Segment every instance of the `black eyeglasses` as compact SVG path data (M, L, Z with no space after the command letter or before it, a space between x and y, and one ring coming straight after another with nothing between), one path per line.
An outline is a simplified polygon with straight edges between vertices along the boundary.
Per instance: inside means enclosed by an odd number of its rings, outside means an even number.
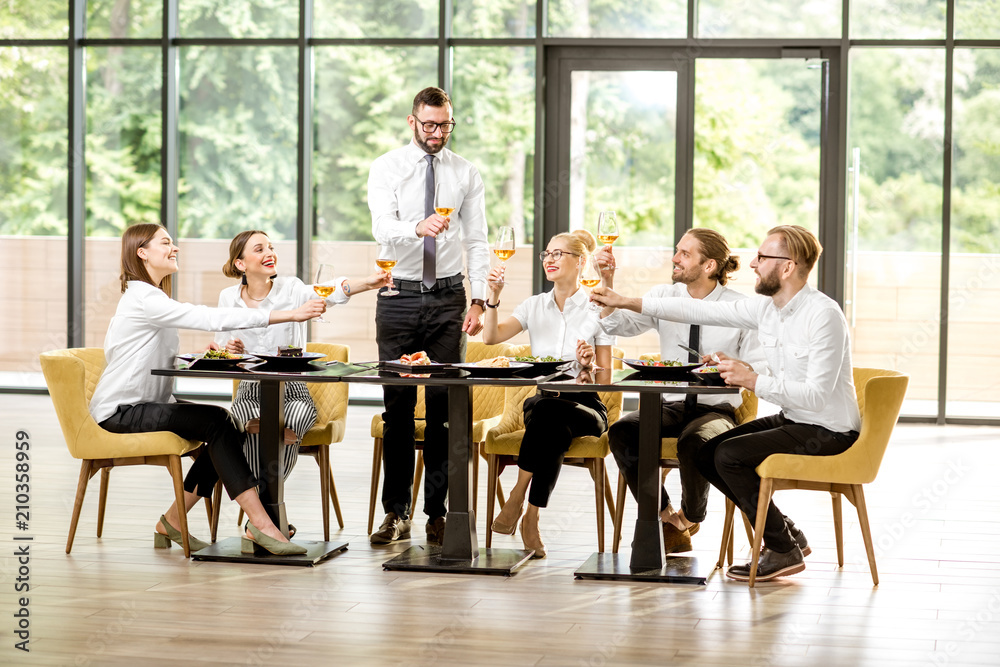
M541 251L538 256L540 261L545 261L547 257L551 257L555 261L559 261L563 255L570 255L579 257L578 254L567 251L558 249L551 251Z
M414 115L414 117L421 126L424 132L428 134L433 134L439 127L443 134L449 134L453 132L456 124L454 121L449 121L444 123L428 122L424 122Z
M757 254L757 260L758 264L765 259L780 259L784 260L795 261L791 257L780 256L766 255L759 252Z

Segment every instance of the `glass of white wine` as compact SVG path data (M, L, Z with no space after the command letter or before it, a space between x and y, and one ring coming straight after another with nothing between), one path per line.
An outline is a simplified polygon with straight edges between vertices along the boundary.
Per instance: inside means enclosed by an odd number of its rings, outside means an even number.
M454 196L446 185L439 183L435 187L435 192L434 209L437 214L443 217L448 217L456 210Z
M378 267L390 274L397 262L395 246L386 244L388 245L379 245L375 262ZM380 296L391 296L396 295L400 292L392 287L390 287L380 293Z
M599 285L601 281L601 268L596 256L591 256L586 261L582 270L580 278L580 284L587 288L591 289ZM592 302L587 306L591 311L598 312L602 309L600 306Z
M515 241L514 228L510 226L502 226L497 231L493 251L505 268L505 262L515 254Z
M598 241L606 246L611 246L619 237L619 231L616 212L611 210L606 211L601 211L598 218L597 233ZM615 268L613 265L607 268Z
M328 283L332 282L336 277L334 273L333 265L324 263L319 266L313 288L317 295L321 298L325 299L331 295L335 290L334 286ZM329 323L321 316L315 320L316 322Z

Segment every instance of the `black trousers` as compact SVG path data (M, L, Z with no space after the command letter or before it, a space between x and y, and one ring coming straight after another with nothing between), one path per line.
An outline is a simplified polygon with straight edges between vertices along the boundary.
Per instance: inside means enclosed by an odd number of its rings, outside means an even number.
M150 403L119 406L116 412L99 425L106 430L116 433L142 433L160 431L168 431L187 439L205 441L209 456L198 456L185 478L184 487L186 491L210 498L216 482L221 479L231 499L261 483L253 474L243 453L243 433L228 411L222 407L193 403L180 402L175 403Z
M677 438L678 459L682 493L681 504L685 517L690 521L699 523L706 518L710 483L699 471L695 459L706 442L732 428L735 424L734 409L728 405L712 405L696 404L690 413L686 412L684 401L661 402L661 437ZM634 498L638 491L639 411L635 411L613 423L609 431L609 446ZM664 486L661 490L660 511L666 509L671 502Z
M425 293L400 290L396 296L378 297L376 309L376 336L380 360L396 360L404 354L425 351L433 362L462 362L465 355L465 336L461 330L467 307L465 288L460 284ZM416 387L384 386L383 482L382 499L383 510L404 517L411 516L410 506L415 457L414 414L416 403ZM447 444L447 387L426 387L426 426L424 438L424 511L431 519L446 515L448 449Z
M560 396L536 395L525 400L523 409L525 432L521 442L517 462L520 469L533 473L528 495L528 502L537 507L546 507L561 470L565 454L569 448L574 437L587 436L600 436L608 428L606 409L595 392L574 393L565 393Z
M756 467L772 454L781 453L826 456L838 454L848 449L858 437L858 432L838 433L816 425L792 422L780 414L761 418L736 427L714 438L703 446L697 457L698 470L731 500L754 522L757 511L760 478L755 471ZM783 515L772 501L768 507L763 537L764 544L771 550L781 553L789 551L795 544L786 526Z

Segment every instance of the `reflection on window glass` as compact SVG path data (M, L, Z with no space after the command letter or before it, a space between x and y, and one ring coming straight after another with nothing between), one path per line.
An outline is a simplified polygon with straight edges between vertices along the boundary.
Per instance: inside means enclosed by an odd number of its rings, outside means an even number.
M456 37L478 37L482 38L501 37L535 37L536 2L528 0L454 0L452 34Z
M89 38L156 38L162 34L162 9L164 4L162 0L130 0L126 2L119 0L88 0L87 5L88 14L85 35Z
M615 245L673 245L675 182L677 73L670 71L577 71L572 72L569 190L570 229L585 228L595 233L600 210L617 211L620 235Z
M87 148L86 227L88 235L119 237L125 227L138 222L160 223L161 186L160 181L161 112L160 77L151 77L148 73L161 71L161 53L159 49L138 47L90 47L87 52Z
M179 224L182 238L229 238L242 229L262 229L277 238L294 238L297 203L297 51L292 47L185 47L181 54L179 135L180 145Z
M945 19L946 3L938 0L851 0L850 32L852 39L944 39L946 27Z
M0 39L65 39L69 33L68 20L68 0L3 0L0 5Z
M960 39L997 39L1000 32L1000 0L955 0L955 38Z
M26 387L43 385L37 358L40 352L66 346L67 198L67 61L65 48L33 47L0 47L0 71L6 80L17 82L0 94L0 260L7 276L4 289L0 291L0 335L4 342L0 351L0 386Z
M432 47L374 47L316 47L314 104L315 132L314 158L315 216L314 234L317 240L371 240L371 218L367 203L367 182L370 165L375 158L408 142L413 137L407 123L414 95L424 87L435 84L437 51Z
M743 0L699 0L698 5L698 24L696 34L704 38L822 37L827 38L841 37L842 19L841 0L758 0L754 2Z
M696 67L694 226L714 228L725 236L731 247L756 249L771 227L782 224L798 224L814 232L818 230L819 158L821 70L810 61L796 60L771 61L727 59L723 60L699 60Z
M299 31L299 2L286 0L180 0L178 9L179 33L181 37L279 38L296 37Z
M402 38L436 37L438 33L439 15L439 0L372 0L360 3L349 0L314 0L314 27L313 36L319 38L359 38L363 37Z
M687 33L687 10L685 0L651 0L644 2L628 2L621 0L607 2L599 0L550 0L548 14L548 35L574 37L628 37L651 38L676 38L685 37Z
M956 79L954 106L954 163L952 191L948 359L947 416L1000 417L1000 388L995 379L1000 368L1000 356L993 345L982 345L995 336L1000 320L998 284L1000 280L1000 52L990 49L960 50L955 51L955 67L966 75ZM978 372L968 373L969 368L976 368Z
M859 199L848 204L858 212L856 237L853 232L854 219L848 218L848 294L854 295L845 312L853 329L854 365L898 370L911 375L903 414L925 415L937 413L940 301L945 52L941 50L897 49L853 49L851 59L849 146L860 148Z
M482 175L486 188L486 206L491 230L499 226L514 226L517 244L531 243L534 220L533 207L533 184L535 77L535 51L528 47L469 48L455 48L454 88L452 95L455 106L454 115L457 124L450 148L474 163Z

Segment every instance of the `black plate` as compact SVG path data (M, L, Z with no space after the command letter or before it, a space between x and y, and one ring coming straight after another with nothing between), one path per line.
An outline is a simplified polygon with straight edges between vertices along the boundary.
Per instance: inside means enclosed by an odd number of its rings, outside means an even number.
M196 363L201 367L220 366L231 366L252 359L253 355L233 355L229 358L205 358L202 353L197 354L190 354L178 355L178 358L188 361L193 365Z
M466 371L471 375L477 377L510 377L525 369L531 368L531 364L524 362L517 362L511 361L509 367L480 366L475 362L458 363L452 364L453 367L462 369Z
M625 365L639 372L643 378L655 380L668 380L691 381L690 371L703 365L700 363L689 363L676 366L653 366L645 365L643 361L632 359L623 359Z
M267 363L259 369L265 371L279 369L294 369L317 370L310 362L322 359L326 357L324 353L310 352L303 352L301 356L286 356L258 354L252 355Z
M453 369L454 364L434 363L423 365L416 365L408 364L396 361L383 361L378 364L380 369L401 373L418 374L424 375L446 373Z
M525 363L531 368L520 373L522 376L533 377L553 374L563 366L573 362L570 360L560 360L556 361L546 361L524 362L517 363Z
M698 372L702 369L698 369L690 372L691 375L699 381L704 384L712 386L725 386L726 384L718 370L712 371Z

